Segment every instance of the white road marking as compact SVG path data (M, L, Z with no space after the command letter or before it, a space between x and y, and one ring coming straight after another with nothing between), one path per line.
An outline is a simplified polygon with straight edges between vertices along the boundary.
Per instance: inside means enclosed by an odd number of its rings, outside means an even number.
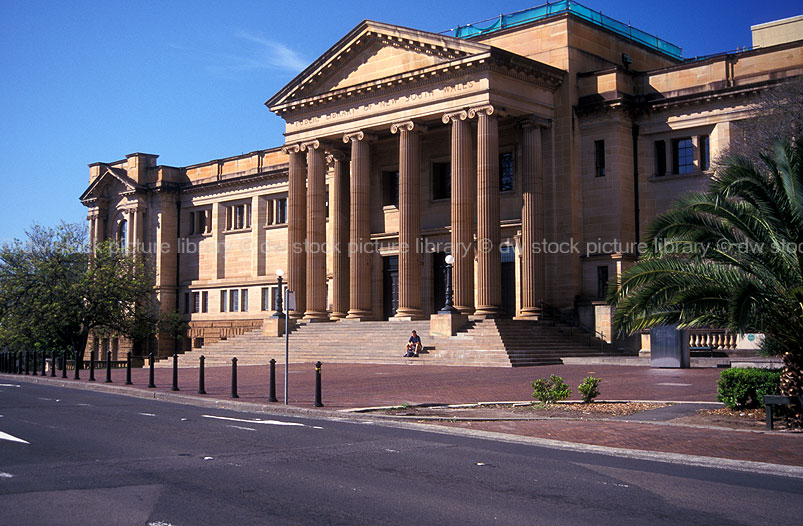
M0 384L0 387L12 387L19 388L22 387L18 384Z
M82 406L91 407L91 404L81 403L76 404L79 406Z
M217 419L231 421L242 422L252 424L259 424L283 426L314 427L312 426L307 426L301 423L280 421L276 420L246 419L241 419L228 417L209 415L201 415L205 418Z
M6 440L14 442L17 442L25 444L30 444L30 443L24 440L9 434L0 431L0 440Z
M256 429L242 426L232 425L228 425L227 427L244 430L255 431L256 431Z
M157 415L150 413L137 413L142 416L147 416L154 417Z
M213 460L214 458L215 457L207 456L202 459L204 460Z
M54 399L42 397L36 397L40 400L48 401L52 401Z
M14 475L10 474L11 473L0 472L0 478L13 478Z

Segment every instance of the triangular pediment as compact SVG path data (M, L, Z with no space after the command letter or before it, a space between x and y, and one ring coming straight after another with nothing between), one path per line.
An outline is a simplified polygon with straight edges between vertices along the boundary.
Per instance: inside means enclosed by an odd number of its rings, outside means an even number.
M125 170L106 166L98 177L94 179L80 197L80 201L84 202L88 202L95 199L108 197L109 195L136 191L139 187L127 174Z
M349 33L269 100L265 103L271 109L289 102L328 93L333 91L347 88L466 58L470 56L489 52L490 46L432 33L371 21L364 21Z

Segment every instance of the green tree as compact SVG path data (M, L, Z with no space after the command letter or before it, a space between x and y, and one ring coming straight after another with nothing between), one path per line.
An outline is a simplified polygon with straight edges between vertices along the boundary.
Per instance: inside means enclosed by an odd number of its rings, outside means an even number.
M156 322L152 275L143 256L127 252L111 241L100 243L92 252L88 249L85 225L63 223L54 229L35 225L28 231L26 241L17 240L0 248L0 343L14 349L31 349L38 348L77 351L82 356L90 333L115 334L141 339L154 332Z
M184 337L189 327L189 325L181 314L175 311L171 311L160 315L158 322L158 331L174 340L174 352L178 352L179 348L179 343Z
M784 369L781 379L781 392L788 395L803 394L803 346L803 210L803 140L792 141L776 141L772 153L761 153L759 164L740 156L731 156L718 170L706 192L688 194L679 198L670 210L653 221L647 233L647 251L639 261L624 272L608 298L615 307L614 324L622 335L656 326L676 324L680 327L722 327L737 333L762 332L783 357Z

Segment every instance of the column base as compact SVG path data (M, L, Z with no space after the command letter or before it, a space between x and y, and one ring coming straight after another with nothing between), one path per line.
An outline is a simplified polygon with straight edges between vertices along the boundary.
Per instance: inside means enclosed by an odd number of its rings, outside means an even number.
M345 319L346 318L348 313L347 312L335 311L330 314L330 319L333 320Z
M425 319L425 317L420 309L398 309L396 313L393 317L389 318L389 321L408 321Z
M345 319L352 320L367 321L371 319L373 315L371 311L356 309L350 309Z
M490 318L498 318L503 316L504 312L501 307L493 306L480 306L474 311L473 316L479 317Z
M541 308L537 307L531 307L529 308L524 308L520 311L519 315L514 317L515 320L539 320L543 318L543 313Z
M461 306L455 305L454 308L461 314L466 315L470 315L474 314L475 310L475 308L470 306Z
M302 311L291 310L289 314L289 317L294 320L299 320L303 318L304 316L304 312Z
M324 311L305 311L303 319L309 322L316 322L329 321L328 312Z

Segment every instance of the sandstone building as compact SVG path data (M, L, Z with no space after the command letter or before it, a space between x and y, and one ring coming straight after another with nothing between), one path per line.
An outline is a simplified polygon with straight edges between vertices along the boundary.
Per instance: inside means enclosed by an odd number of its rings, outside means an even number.
M684 60L680 48L573 2L562 1L437 34L371 21L361 22L265 104L287 123L284 143L272 148L184 167L159 166L156 155L134 153L117 162L90 164L90 185L80 198L88 208L92 240L115 238L155 254L156 291L163 311L179 310L190 322L190 342L197 347L261 327L274 310L279 267L297 300L291 316L310 320L427 318L444 305L445 254L453 254L454 305L460 312L474 316L537 319L545 307L571 310L609 341L611 316L602 298L607 284L637 257L637 243L648 222L683 191L702 189L711 174L711 161L734 140L740 140L740 122L753 116L755 95L803 73L803 24L800 17L754 27L755 46L747 50ZM172 352L172 342L159 341L161 354Z

